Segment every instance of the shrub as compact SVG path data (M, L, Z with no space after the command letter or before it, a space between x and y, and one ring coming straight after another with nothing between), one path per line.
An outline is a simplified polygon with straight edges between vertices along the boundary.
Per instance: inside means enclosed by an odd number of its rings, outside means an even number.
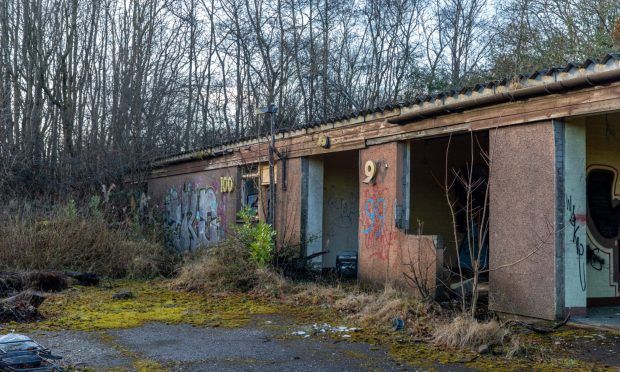
M257 223L253 223L255 212L250 208L246 206L238 213L238 217L243 221L243 224L237 227L235 232L240 242L248 247L250 254L250 258L259 268L264 268L272 261L274 248L274 240L275 232L271 226L262 221Z

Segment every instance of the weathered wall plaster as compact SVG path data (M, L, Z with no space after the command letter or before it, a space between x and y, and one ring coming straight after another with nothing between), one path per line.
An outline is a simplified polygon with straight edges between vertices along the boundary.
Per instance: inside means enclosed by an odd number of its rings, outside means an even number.
M574 314L583 312L586 306L586 290L587 286L586 265L586 251L585 247L586 237L586 129L584 119L568 120L564 123L563 157L557 160L562 162L564 195L560 195L563 205L561 210L563 221L563 234L564 266L564 289L565 301L564 306Z
M555 190L555 132L551 121L492 130L489 141L492 164L490 171L490 283L489 308L496 311L547 319L556 319L555 240L556 195Z
M305 232L306 244L306 256L323 251L323 190L324 170L322 157L309 157L307 160L307 174L306 178L307 186L307 194L305 202L306 224ZM311 265L318 270L322 269L323 256L315 257L311 262Z
M286 165L283 161L278 162L278 174L276 178L280 181L277 186L277 192L276 230L279 247L298 247L300 243L301 235L302 194L302 158L286 159ZM286 172L286 177L284 177L284 172Z
M397 227L395 212L404 197L406 183L401 178L410 176L401 162L409 144L394 142L371 147L360 151L360 165L370 160L377 164L377 174L371 183L360 183L359 267L359 278L367 282L390 283L406 287L414 290L406 280L405 273L409 274L411 269L410 263L414 263L419 273L427 279L427 288L435 289L437 285L437 273L441 271L443 260L443 253L436 236L425 236L409 235ZM360 167L358 176L361 181L366 177L363 167Z

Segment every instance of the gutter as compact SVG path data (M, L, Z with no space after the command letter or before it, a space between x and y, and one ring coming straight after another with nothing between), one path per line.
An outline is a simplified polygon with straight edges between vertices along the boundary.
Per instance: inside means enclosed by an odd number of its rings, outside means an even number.
M524 99L547 94L559 93L571 90L599 85L615 81L620 80L620 68L613 68L605 71L587 74L574 78L558 80L556 75L556 81L549 83L544 83L511 91L497 92L497 87L493 87L493 93L479 97L459 100L457 97L456 102L442 105L426 109L419 109L387 120L388 123L402 125L410 122L466 110Z
M155 168L160 167L181 163L193 160L204 160L224 155L233 152L234 150L230 148L225 149L214 151L208 151L208 150L193 152L172 157L163 159L158 161L155 161L150 165Z

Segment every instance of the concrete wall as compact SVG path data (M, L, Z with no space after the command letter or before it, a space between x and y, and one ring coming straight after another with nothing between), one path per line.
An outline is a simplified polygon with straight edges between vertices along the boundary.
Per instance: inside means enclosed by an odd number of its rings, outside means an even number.
M343 251L358 251L359 193L359 180L358 176L359 158L359 151L349 151L324 156L323 214L323 249L330 252L323 257L323 268L334 268L336 263L336 256Z
M532 124L501 128L491 131L490 146L492 165L490 172L490 284L489 308L496 311L552 320L557 317L556 298L555 228L556 221L555 146L555 131L551 122Z
M159 211L163 216L172 236L173 243L178 250L193 250L199 245L208 245L213 244L224 238L236 221L236 214L240 207L240 194L238 186L241 181L237 167L219 169L151 179L148 182L148 192ZM234 187L232 192L221 192L221 177L231 177Z
M563 208L559 211L562 215L563 231L559 232L563 241L559 249L563 249L564 255L564 307L573 314L583 314L586 308L587 268L585 251L586 233L585 219L586 213L586 128L584 119L574 119L565 121L563 128L563 144L557 144L563 147L562 158L557 158L563 171L562 177L564 194L557 196L563 199Z
M305 202L304 213L306 255L310 255L319 252L323 251L323 184L324 170L322 157L311 157L303 159L304 163L302 172L304 173L302 182L306 182L306 189L301 199ZM318 270L322 268L322 262L323 256L315 257L311 262L312 266Z
M414 263L417 270L428 282L427 287L435 289L437 272L441 272L443 252L437 245L437 236L409 236L401 229L397 228L395 212L406 198L403 177L410 177L404 166L404 157L408 155L408 144L394 142L370 147L360 151L360 168L358 176L361 181L365 178L364 165L369 159L377 163L377 174L373 182L368 184L360 182L359 265L359 278L364 281L378 283L391 283L411 288L404 274L411 274L411 263Z
M587 223L587 246L591 249L591 254L596 256L596 261L590 261L587 265L587 298L605 298L620 297L620 291L618 283L620 268L618 246L620 239L620 230L617 225L610 227L611 231L605 235L599 228L604 224L609 224L605 217L607 213L606 209L615 207L616 213L620 213L620 183L619 179L620 161L620 114L610 114L589 117L585 119L587 143L587 173L589 178L597 172L606 172L610 177L610 183L605 185L602 195L591 195L603 199L604 203L602 217L597 228L596 215L602 216L594 210L592 205L588 204Z

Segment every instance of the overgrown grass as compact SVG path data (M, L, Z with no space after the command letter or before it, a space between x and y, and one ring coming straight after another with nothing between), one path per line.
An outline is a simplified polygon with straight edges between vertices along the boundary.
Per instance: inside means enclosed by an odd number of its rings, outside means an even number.
M82 216L76 213L68 213L64 210L44 218L17 216L4 220L0 225L0 270L66 270L85 271L115 278L126 277L152 277L171 273L174 267L174 256L168 252L162 244L148 240L131 224L117 224L113 227L100 215Z
M437 346L459 349L481 350L480 348L489 351L493 348L499 347L503 352L504 346L507 346L506 355L509 357L516 355L521 349L520 341L518 337L512 334L511 330L496 320L481 321L466 315L460 315L449 321L438 324L433 332L433 343Z
M299 307L329 308L353 323L389 326L394 318L404 319L410 314L419 312L410 309L425 309L425 305L418 300L407 294L388 287L382 291L369 291L355 284L324 284L292 281L283 277L272 269L260 267L251 257L250 251L241 241L230 239L216 246L187 257L178 277L171 282L174 289L203 293L246 293L262 299L272 300L284 305Z

